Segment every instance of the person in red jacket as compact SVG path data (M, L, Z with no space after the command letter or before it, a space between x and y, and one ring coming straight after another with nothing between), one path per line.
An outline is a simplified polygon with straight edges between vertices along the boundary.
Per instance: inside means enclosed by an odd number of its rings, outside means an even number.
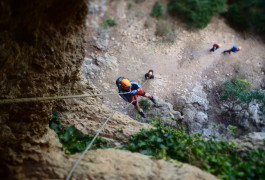
M138 102L137 100L137 96L142 96L148 98L155 104L156 104L156 102L153 96L148 93L146 93L136 81L131 81L128 79L123 77L119 77L116 81L116 84L118 88L121 97L126 101L133 104L135 108L142 117L145 118L146 116L143 111L140 107Z
M219 48L223 46L220 44L213 44L213 46L210 50L210 52L213 52Z

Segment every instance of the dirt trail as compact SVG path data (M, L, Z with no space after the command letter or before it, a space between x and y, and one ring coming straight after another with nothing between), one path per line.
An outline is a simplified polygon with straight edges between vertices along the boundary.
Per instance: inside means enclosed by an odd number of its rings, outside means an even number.
M144 81L144 74L150 69L154 69L156 78L145 85L144 89L152 94L172 103L174 103L178 97L187 96L196 83L207 83L213 85L217 84L233 77L241 77L251 81L256 85L260 85L259 81L255 82L256 79L262 79L257 77L264 77L264 72L260 71L264 65L265 59L265 45L258 38L248 35L244 38L239 34L225 24L224 20L218 17L214 17L209 25L204 30L191 31L187 30L184 25L178 22L174 22L177 38L173 44L167 44L163 43L155 35L155 26L157 20L149 16L150 11L155 1L146 1L140 4L135 4L133 8L128 11L126 2L122 1L115 2L118 4L113 3L108 7L112 9L112 16L119 17L118 23L119 25L109 30L110 39L113 43L118 45L108 49L107 53L117 58L119 66L115 69L107 69L103 72L95 79L92 79L101 91L117 91L115 83L117 77L122 76L127 77L132 80L136 80L142 82ZM123 100L117 96L104 97L104 101L110 106L115 107L124 104ZM241 52L224 55L220 52L229 49L234 45L243 46ZM220 43L224 46L213 53L208 51L214 43ZM146 21L152 25L148 28L143 28Z

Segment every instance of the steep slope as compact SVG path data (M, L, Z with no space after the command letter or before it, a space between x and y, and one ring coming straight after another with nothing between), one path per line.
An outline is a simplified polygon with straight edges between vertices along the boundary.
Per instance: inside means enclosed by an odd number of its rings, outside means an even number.
M51 96L63 94L68 90L72 93L76 93L81 91L75 86L78 79L79 68L83 58L84 52L83 44L84 22L86 16L87 8L86 1L82 0L74 1L62 1L58 0L42 1L27 1L27 3L15 1L6 1L1 1L1 35L0 39L1 43L0 56L0 90L1 98ZM1 177L5 179L26 179L36 177L42 178L53 177L53 170L48 167L54 167L54 165L46 159L51 159L50 152L53 148L52 143L48 140L52 137L47 136L48 130L48 123L51 117L53 102L44 102L0 105L0 131ZM41 171L45 171L43 167L47 169L45 174Z
M91 83L81 81L79 71L84 55L84 34L87 9L87 2L83 0L67 1L58 0L17 2L4 0L0 4L1 32L0 43L0 95L1 99L79 94L88 93L99 93ZM70 156L64 154L57 135L49 127L49 121L53 112L58 111L62 119L62 123L66 125L75 125L85 133L94 133L106 118L113 112L103 105L101 98L88 98L81 100L72 100L50 101L0 105L0 175L2 179L64 179L67 175L79 154ZM153 177L160 171L158 167L165 167L160 173L171 173L171 177L176 173L189 173L188 177L201 177L210 178L214 177L195 168L184 165L184 168L177 168L172 164L161 160L156 162L145 156L114 150L103 151L92 152L74 173L74 178L83 178L90 179L119 177L124 179L128 177L137 178L141 177L146 178ZM150 126L139 123L122 114L117 113L102 134L108 138L115 139L114 130L123 125L126 126L123 134L125 141L129 135L133 134L143 127L149 128ZM135 158L150 165L150 175L146 174L129 174L125 171L119 171L126 163L128 169L132 166ZM116 172L101 171L103 166L97 159L110 157L112 160L106 168L107 171L109 166L116 167ZM143 166L136 166L133 170L141 172ZM132 160L126 160L129 155ZM170 172L165 171L170 167ZM195 169L190 171L186 168Z
M265 49L264 42L257 36L250 34L242 34L237 32L226 24L222 17L214 17L211 22L205 29L199 30L191 30L177 20L167 16L159 20L151 17L149 15L156 0L144 1L134 1L142 3L133 3L129 9L127 1L119 0L121 1L100 1L103 8L93 12L93 16L87 20L88 28L91 36L87 37L92 43L87 46L87 59L83 66L83 72L85 72L87 78L92 80L97 87L103 91L117 89L115 82L119 76L124 76L132 80L136 80L143 84L144 80L144 75L149 69L153 69L155 73L155 79L148 82L144 85L144 90L174 105L174 110L180 111L184 116L184 120L193 132L201 132L204 126L208 127L212 123L231 123L221 116L220 99L217 90L224 82L233 78L240 78L245 79L252 83L252 88L265 88L265 76L264 65ZM175 41L170 43L164 42L162 37L156 35L159 24L165 25L159 31L167 31L168 27L172 27L175 37ZM107 96L102 99L110 108L117 108L126 103L118 96ZM106 29L102 27L103 20L112 17L118 25ZM234 45L242 46L243 48L240 52L225 55L221 52L230 48ZM263 128L254 128L259 125L251 123L251 116L246 119L250 124L249 128L243 130L242 133L258 131ZM215 42L224 45L212 54L209 50ZM136 114L132 107L127 112L131 117L135 118ZM93 68L87 69L86 64L93 65ZM150 113L151 118L154 115Z

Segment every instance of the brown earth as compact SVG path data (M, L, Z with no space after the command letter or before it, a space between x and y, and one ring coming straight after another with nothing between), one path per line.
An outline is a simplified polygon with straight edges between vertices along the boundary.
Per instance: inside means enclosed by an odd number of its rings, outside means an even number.
M105 5L108 7L104 17L113 17L118 25L110 28L106 30L108 36L109 46L103 53L116 57L118 66L110 68L105 68L91 81L103 92L110 91L115 92L117 88L115 84L116 79L121 76L141 82L144 82L144 74L150 69L154 70L156 78L145 84L144 89L152 94L172 103L176 103L181 96L189 96L191 90L197 83L212 87L222 84L225 81L235 77L244 78L253 83L254 88L259 87L264 79L265 53L265 46L258 36L247 34L241 34L229 27L221 17L214 17L209 25L204 30L190 30L183 24L171 18L167 18L167 23L174 27L176 38L174 43L163 43L161 37L155 36L156 26L158 22L155 18L151 18L149 14L155 1L152 0L133 5L131 9L127 9L127 1L120 0ZM108 106L117 108L124 103L120 97L116 96L105 96L104 101ZM242 46L241 52L224 55L220 52L231 48L233 45ZM209 50L215 42L224 45L214 53L210 53ZM94 52L93 57L101 56L102 52ZM95 32L95 28L91 25L88 29ZM91 52L91 43L86 50ZM96 20L99 24L104 18ZM91 20L88 20L88 24L91 24ZM99 37L94 34L94 37Z
M204 80L209 80L205 76L218 66L220 71L211 79L226 78L225 73L232 73L234 63L240 62L239 67L250 72L245 64L252 64L256 71L247 77L257 77L260 69L256 63L264 58L264 48L259 40L250 38L245 40L239 35L233 36L234 31L217 18L204 30L193 32L188 31L182 24L174 24L178 30L176 43L170 45L161 43L159 38L154 37L155 24L156 20L148 17L149 11L143 11L150 9L154 1L148 1L134 6L128 14L126 7L127 1L110 1L108 13L118 12L121 19L117 19L118 23L123 25L109 29L111 48L103 52L118 57L119 65L116 73L106 67L93 82L99 87L95 89L91 83L81 84L79 70L85 53L84 46L84 27L87 9L86 2L82 0L65 2L61 0L37 1L30 1L26 3L6 0L1 3L1 25L0 68L0 90L1 98L32 97L90 93L92 94L109 90L116 90L114 83L118 76L125 76L131 79L140 80L148 69L153 68L156 73L156 79L147 83L146 90L162 98L167 98L173 102L178 97L171 94L175 91L185 95L195 83ZM0 174L2 179L64 179L68 173L73 163L79 155L69 156L65 155L55 133L49 129L49 121L54 110L58 109L65 125L74 125L84 133L95 132L112 111L103 105L101 98L90 98L82 100L74 100L39 102L20 104L1 105L0 112ZM111 150L105 151L90 151L90 153L100 153L92 157L86 156L85 160L75 172L75 177L86 177L86 179L104 178L104 172L107 178L112 178L104 169L100 164L98 156L108 157L109 152L113 152L117 155L112 155L114 163L108 167L116 167L115 171L117 176L122 176L118 173L123 172L125 177L129 176L124 169L123 163L127 163L125 157L129 157L132 153ZM126 126L122 135L126 138L138 131L142 127L151 127L137 122L118 112L103 133L106 138L119 139L114 131L122 126ZM223 44L229 40L229 44L225 44L229 49L233 42L242 45L244 50L230 56L221 56L218 51L213 54L208 53L209 46L218 41ZM178 173L175 166L164 161L154 161L145 156L137 154L130 159L143 158L151 166L151 174L153 178L160 164L166 164L162 170L169 169L172 174L162 171L160 172L170 176ZM91 20L100 20L99 16L88 15L89 28L87 32L89 38L94 36ZM219 27L229 29L223 35L216 39L206 39L212 37L218 37L214 30ZM87 55L100 55L101 51L91 47L92 41L89 41L90 45L87 49ZM102 100L108 105L116 105L121 102L121 98L107 99ZM195 178L207 179L200 176L202 172L197 169L190 175ZM151 22L150 28L144 29L143 25L146 20ZM249 47L254 47L253 52L243 53ZM89 177L88 169L89 167L93 176ZM195 43L200 43L201 47L194 47ZM138 167L139 171L144 169L142 164ZM258 54L253 59L254 51ZM207 173L207 177L214 178Z

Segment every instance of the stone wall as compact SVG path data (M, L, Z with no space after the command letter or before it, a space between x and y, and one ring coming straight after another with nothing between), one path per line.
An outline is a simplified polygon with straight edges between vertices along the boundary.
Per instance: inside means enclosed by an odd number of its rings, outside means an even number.
M7 0L3 0L0 4L0 99L11 98L32 97L62 95L68 93L76 93L75 83L78 79L78 72L84 56L84 34L87 9L87 2L84 0L42 0L38 1L30 0L23 1ZM48 131L48 123L51 117L53 101L45 102L27 103L0 105L0 171L1 178L8 179L41 178L40 173L42 167L47 166L47 161L44 161L46 155L44 151L48 153L51 143L45 138ZM52 171L46 171L47 177L55 178Z

